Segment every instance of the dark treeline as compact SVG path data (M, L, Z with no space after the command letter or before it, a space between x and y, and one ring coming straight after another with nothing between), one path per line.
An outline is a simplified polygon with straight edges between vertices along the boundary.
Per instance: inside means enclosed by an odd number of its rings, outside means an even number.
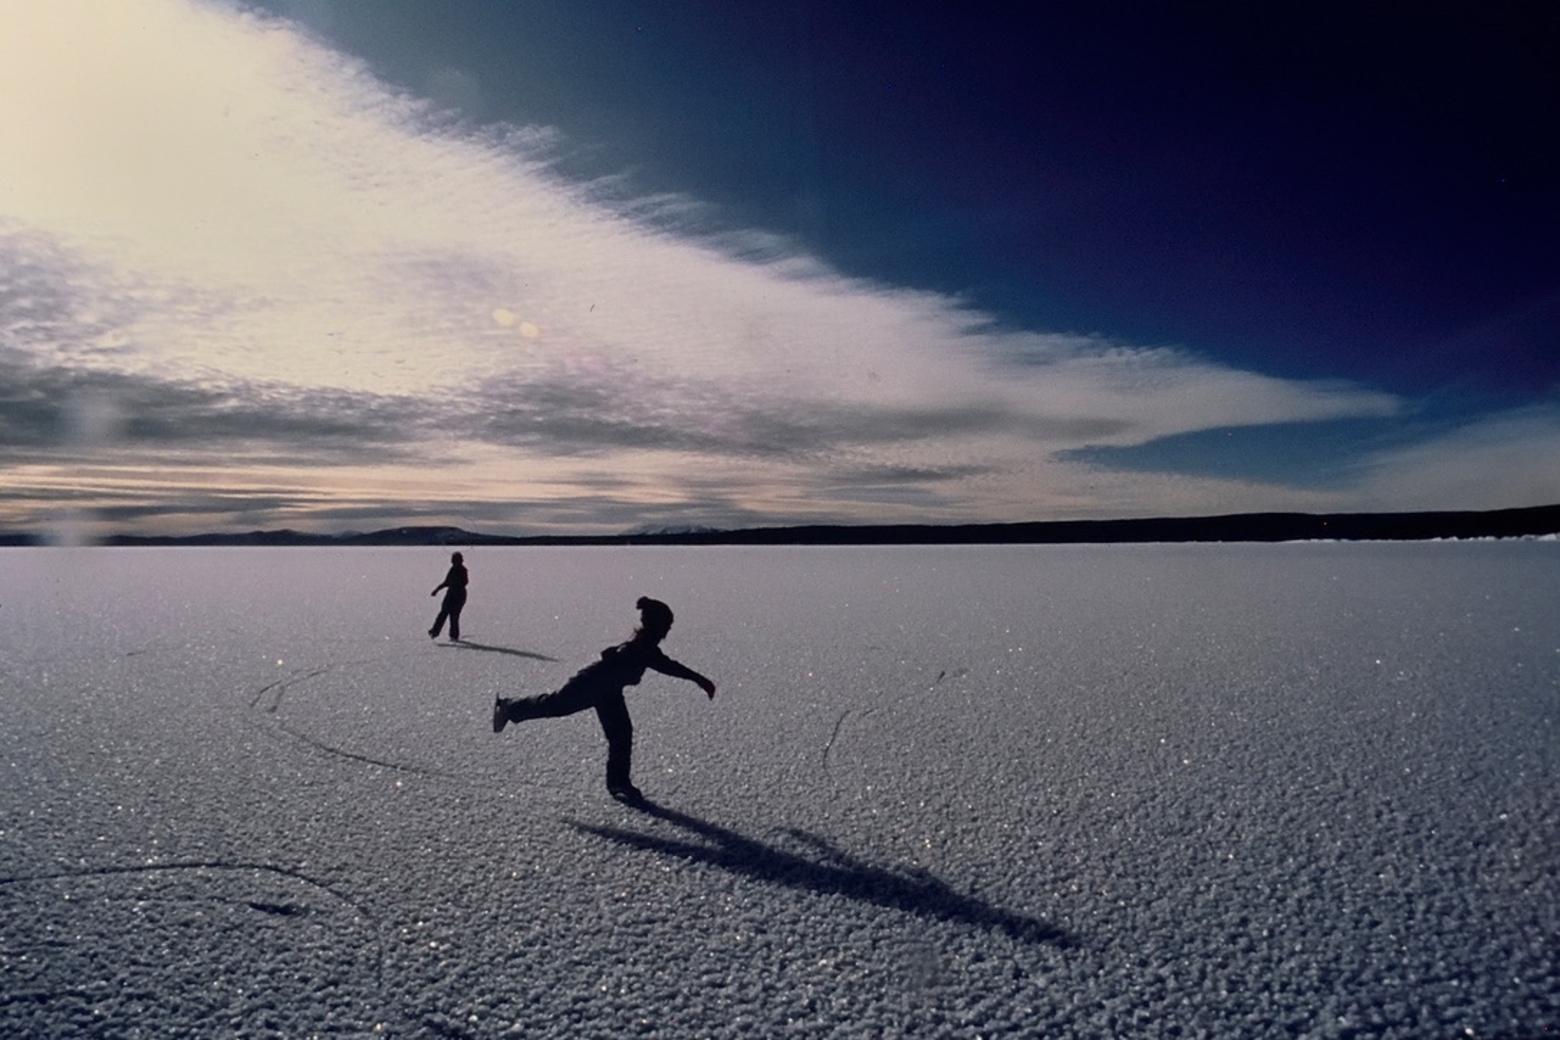
M1047 544L1188 542L1266 542L1308 540L1396 540L1506 538L1560 533L1560 505L1489 511L1331 514L1262 513L1204 517L945 525L815 525L731 530L657 531L598 536L497 536L444 526L401 527L366 533L327 535L285 530L182 536L115 535L103 543L112 546L247 546L720 545L858 545ZM0 546L48 545L48 538L34 533L0 533Z

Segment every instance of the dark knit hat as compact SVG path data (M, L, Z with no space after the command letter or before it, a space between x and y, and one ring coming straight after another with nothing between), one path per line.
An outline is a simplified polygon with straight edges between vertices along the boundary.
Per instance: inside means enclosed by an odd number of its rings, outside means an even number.
M669 630L673 622L674 616L669 606L663 602L649 597L641 597L637 600L636 605L641 614L641 620L644 627Z

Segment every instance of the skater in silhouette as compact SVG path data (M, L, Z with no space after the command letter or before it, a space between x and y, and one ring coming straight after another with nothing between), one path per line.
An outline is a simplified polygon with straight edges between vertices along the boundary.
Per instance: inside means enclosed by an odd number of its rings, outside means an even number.
M629 641L604 649L599 660L583 668L556 692L520 698L497 697L493 709L493 731L499 734L509 723L544 717L562 717L594 707L608 743L606 781L610 796L628 803L644 802L642 794L630 781L632 726L624 697L624 687L639 684L647 668L698 684L712 700L717 687L710 679L666 656L658 647L673 625L673 613L665 603L643 596L636 603L642 619Z
M467 594L468 574L463 562L463 554L455 551L451 558L451 565L444 581L431 592L430 596L437 595L440 589L445 589L446 593L434 625L428 631L430 638L437 638L447 618L449 623L451 641L458 642L460 638L460 614L465 604Z

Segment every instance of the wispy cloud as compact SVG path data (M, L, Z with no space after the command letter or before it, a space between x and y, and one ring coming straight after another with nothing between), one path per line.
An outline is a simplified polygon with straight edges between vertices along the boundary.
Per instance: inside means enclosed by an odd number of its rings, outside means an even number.
M1209 480L1168 491L1149 476L1108 475L1060 456L1081 446L1126 446L1211 427L1394 415L1398 399L1348 383L1286 380L1231 368L1189 352L1005 327L955 298L847 277L766 232L723 227L695 199L636 196L627 181L570 182L555 165L569 143L550 128L473 124L392 89L291 24L222 4L148 0L130 6L60 2L16 7L0 40L0 152L13 156L0 195L0 260L14 276L0 292L0 352L8 403L0 428L0 465L47 467L81 446L69 437L71 402L92 401L117 443L201 459L227 452L225 483L265 482L244 464L358 466L353 493L387 495L385 516L482 501L510 529L545 520L597 528L655 514L763 520L991 519L1179 511L1191 491L1209 496L1192 509L1227 509L1261 484ZM610 473L627 489L603 498L589 482ZM422 460L390 477L370 467ZM313 502L321 523L347 518Z
M417 437L435 423L436 410L422 400L283 384L228 380L203 384L87 367L50 365L0 353L0 462L82 461L111 451L123 457L171 450L184 461L233 460L237 455L315 464L360 464L369 458L410 460Z
M1367 507L1382 509L1475 509L1545 505L1560 502L1560 402L1549 402L1485 417L1423 442L1372 454L1357 467L1355 488Z

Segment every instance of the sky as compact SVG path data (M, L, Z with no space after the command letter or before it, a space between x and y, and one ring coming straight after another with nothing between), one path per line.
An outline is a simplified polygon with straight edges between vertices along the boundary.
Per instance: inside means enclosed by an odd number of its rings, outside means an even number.
M504 534L599 533L687 526L1004 521L1303 511L1488 509L1560 502L1560 164L1551 140L1560 110L1560 11L1551 6L1039 5L1029 11L904 4L375 3L66 2L8 7L0 61L0 528L85 536L283 528L330 532L433 523Z

